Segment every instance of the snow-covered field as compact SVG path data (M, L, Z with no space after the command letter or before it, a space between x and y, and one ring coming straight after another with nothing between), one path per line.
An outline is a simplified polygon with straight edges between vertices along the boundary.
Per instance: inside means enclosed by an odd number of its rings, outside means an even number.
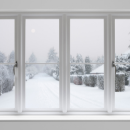
M26 103L25 101L26 108L58 108L59 106L59 81L56 80L48 75L44 73L38 73L34 78L27 81L26 82L26 92L25 97ZM83 85L74 85L72 82L70 85L71 90L70 101L70 107L73 108L103 108L104 104L104 91L100 89L97 87L90 87ZM116 92L115 97L116 104L116 108L130 108L130 87L126 86L126 90L123 92ZM14 108L15 100L15 88L10 92L1 95L0 98L0 108Z

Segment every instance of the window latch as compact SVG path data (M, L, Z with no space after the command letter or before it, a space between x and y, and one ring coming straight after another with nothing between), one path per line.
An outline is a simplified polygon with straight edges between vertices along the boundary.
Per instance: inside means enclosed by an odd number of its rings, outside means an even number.
M15 67L18 67L18 65L17 61L16 61L13 67L13 72L15 76Z
M112 61L112 67L115 67L115 63L116 62Z

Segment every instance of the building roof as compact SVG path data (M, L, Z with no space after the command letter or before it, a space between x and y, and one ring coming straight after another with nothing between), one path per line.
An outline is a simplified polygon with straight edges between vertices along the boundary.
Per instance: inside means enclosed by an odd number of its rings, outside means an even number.
M104 72L104 65L102 65L90 72L91 74L93 73L96 74L103 74Z

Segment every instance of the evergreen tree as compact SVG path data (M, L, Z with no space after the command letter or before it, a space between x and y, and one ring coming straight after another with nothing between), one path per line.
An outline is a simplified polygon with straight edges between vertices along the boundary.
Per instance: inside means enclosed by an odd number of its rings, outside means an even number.
M9 56L8 61L8 63L14 63L15 61L15 55L14 51L12 51Z
M33 52L29 58L29 63L35 63L37 60L35 55L34 54Z
M75 66L76 74L81 75L85 74L84 73L84 65L82 64L76 64ZM76 59L76 63L83 63L83 59L81 54L77 54Z
M76 70L78 69L75 68L75 64L71 64L70 67L70 75L76 74ZM74 56L73 58L71 54L70 57L70 63L75 63L75 61Z
M90 74L90 73L92 70L92 65L90 64L85 64L85 74ZM85 63L90 63L91 62L89 57L86 57L85 59Z
M4 63L6 61L6 57L4 53L0 52L0 63Z
M59 60L57 56L57 53L56 53L54 48L51 48L48 53L48 58L46 62L48 63L52 63L50 62L54 63L58 63L59 64ZM46 67L46 73L50 74L48 75L53 75L54 71L58 74L59 72L59 65L52 64L47 64ZM58 76L58 75L57 74L57 76Z
M48 53L48 57L47 62L57 62L58 60L57 53L56 53L54 48L51 48Z
M96 61L96 63L104 63L104 56L100 57L98 57ZM102 65L103 64L96 64L95 68L96 68Z

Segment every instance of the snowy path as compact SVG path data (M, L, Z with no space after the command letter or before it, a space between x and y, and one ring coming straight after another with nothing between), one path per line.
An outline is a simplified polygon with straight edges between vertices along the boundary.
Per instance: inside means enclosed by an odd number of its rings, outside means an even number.
M25 91L26 91L25 95L26 103L25 101L26 108L58 108L59 106L59 81L56 80L48 75L44 73L38 73L34 78L27 81L26 82L26 87ZM83 85L74 85L72 82L70 85L71 96L70 94L70 107L73 108L91 108L103 108L104 104L104 92L105 91L98 89L98 87L90 87ZM130 102L129 104L130 94L130 87L126 86L126 90L123 92L116 92L116 107L121 108L121 107L126 108L130 108ZM6 93L1 96L0 97L0 108L14 108L15 100L15 88L10 92Z

